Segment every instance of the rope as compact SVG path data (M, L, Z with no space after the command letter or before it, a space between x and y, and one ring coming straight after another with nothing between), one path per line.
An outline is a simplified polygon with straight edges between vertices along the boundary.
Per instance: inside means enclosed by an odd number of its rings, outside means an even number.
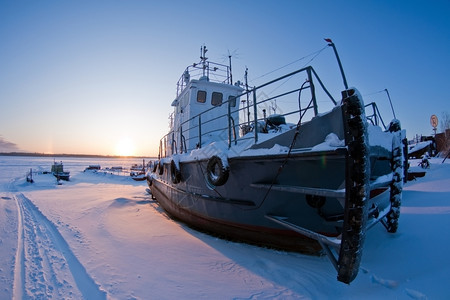
M259 79L264 77L275 72L287 67L300 61L310 56L313 56L308 62L303 65L303 67L310 63L312 61L323 51L327 48L328 48L328 45L321 49L305 56L298 59L292 62L273 70L260 76L253 79L252 82Z
M316 52L314 53L315 54L311 59L302 66L302 68L310 64L321 52L327 48L327 46ZM268 94L268 96L272 95L273 93L285 84L291 79L294 77L288 77L290 78L286 78L281 84L276 87L271 91ZM312 55L311 53L308 57L309 56ZM286 65L287 66L291 64ZM280 67L279 69L281 69ZM305 59L307 56L305 58L304 56Z
M273 186L287 163L289 158L290 158L291 153L294 146L297 138L299 134L299 131L301 123L301 118L300 118L296 126L296 130L292 141L289 147L289 150L283 162L278 169L277 173L272 181L270 186L267 191L263 199L260 204L255 208L260 208L267 198ZM300 89L299 94L301 94L301 90Z

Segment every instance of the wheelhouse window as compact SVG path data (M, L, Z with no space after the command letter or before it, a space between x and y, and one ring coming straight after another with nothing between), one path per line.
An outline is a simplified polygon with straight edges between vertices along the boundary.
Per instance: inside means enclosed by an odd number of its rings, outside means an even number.
M212 93L211 104L214 106L220 106L222 104L223 98L223 94L218 92L214 92Z
M232 107L236 107L236 97L234 96L230 96L228 97L229 105Z
M199 90L197 93L197 102L201 103L205 103L206 101L206 91Z

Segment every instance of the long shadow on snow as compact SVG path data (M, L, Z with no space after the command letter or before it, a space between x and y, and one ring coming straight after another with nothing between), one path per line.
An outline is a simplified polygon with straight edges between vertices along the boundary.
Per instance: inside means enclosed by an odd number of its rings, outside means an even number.
M135 200L127 198L120 197L113 200L109 207L119 208L127 206L146 205L154 202L153 200L149 200L144 197L135 197L133 198L144 199L142 200Z
M286 288L304 297L313 297L318 294L310 289L313 286L318 282L336 282L336 272L332 265L325 256L319 256L301 254L296 252L290 252L258 246L228 239L197 228L194 228L179 220L171 217L158 205L151 205L155 210L168 219L179 224L182 224L182 228L191 235L222 254L238 267L245 269L249 272L266 279L269 282L274 282L277 286ZM298 274L293 278L292 273Z

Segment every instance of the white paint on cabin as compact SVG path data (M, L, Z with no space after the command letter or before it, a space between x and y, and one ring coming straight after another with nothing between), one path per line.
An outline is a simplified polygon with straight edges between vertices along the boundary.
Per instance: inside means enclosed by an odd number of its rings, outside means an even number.
M180 149L189 151L218 140L228 140L228 106L230 105L231 116L234 121L237 137L239 134L239 103L240 99L236 97L241 94L243 89L238 86L228 84L209 81L208 77L204 76L199 79L192 79L178 96L172 103L174 110L171 132L174 136L169 136L166 146L168 154L181 153ZM199 136L201 129L201 146Z

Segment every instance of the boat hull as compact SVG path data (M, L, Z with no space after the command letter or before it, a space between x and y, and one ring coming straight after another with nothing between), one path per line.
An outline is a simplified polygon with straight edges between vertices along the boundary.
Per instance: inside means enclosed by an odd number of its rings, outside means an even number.
M144 171L131 171L130 173L130 177L134 180L137 181L142 181L146 180L146 175Z
M260 245L307 253L318 253L321 248L318 242L273 222L267 216L280 216L301 227L331 237L336 237L341 233L345 204L346 149L338 149L333 151L293 154L280 173L279 169L286 159L286 155L271 155L233 158L229 159L229 174L227 182L220 186L211 186L205 175L209 160L203 160L180 163L181 181L175 185L172 181L170 163L161 164L160 169L152 174L149 181L151 192L165 210L172 216L192 226L226 237ZM389 193L387 187L376 198L378 208L382 210L389 206Z
M59 180L69 181L70 177L70 172L53 172L53 175Z

